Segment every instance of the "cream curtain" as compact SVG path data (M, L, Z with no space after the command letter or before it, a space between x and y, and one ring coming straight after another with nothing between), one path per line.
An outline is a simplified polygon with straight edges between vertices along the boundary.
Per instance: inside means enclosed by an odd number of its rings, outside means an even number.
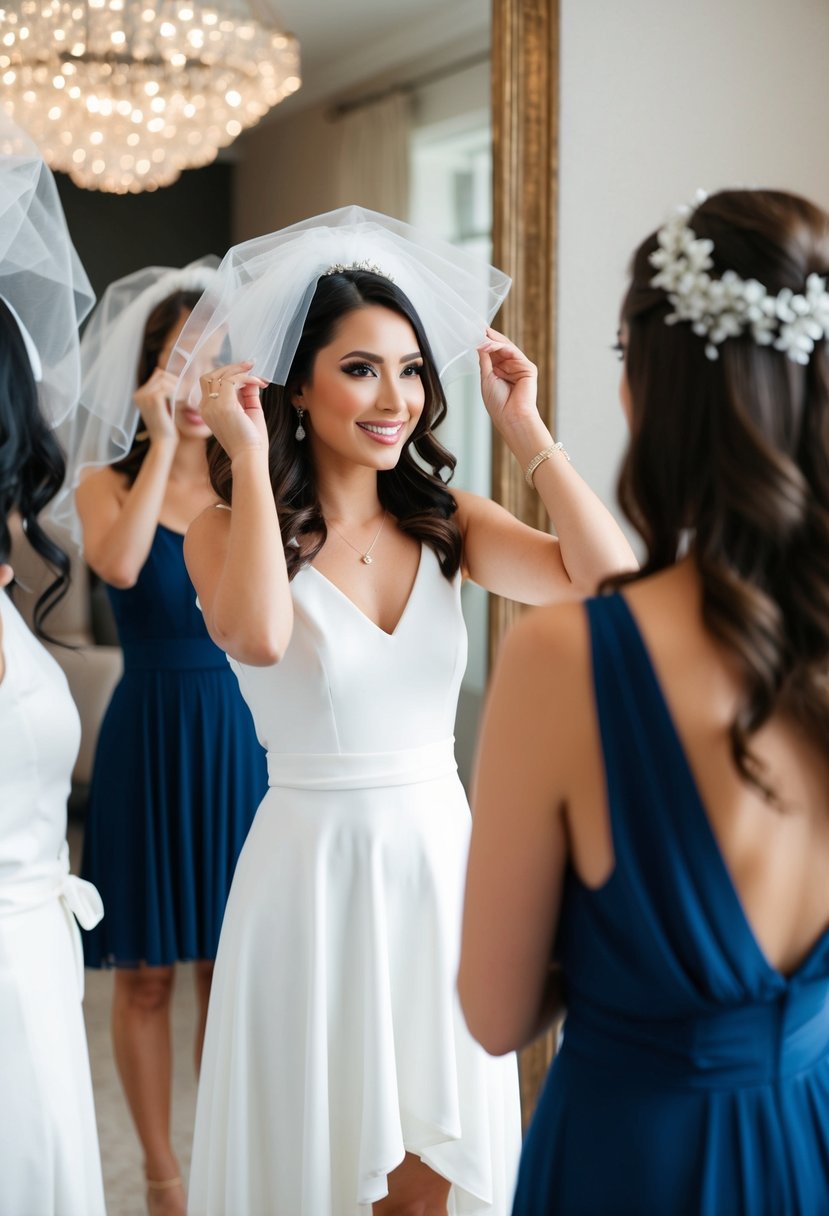
M377 101L362 105L337 119L338 131L337 188L338 205L355 204L406 220L409 203L409 146L411 94L396 92Z

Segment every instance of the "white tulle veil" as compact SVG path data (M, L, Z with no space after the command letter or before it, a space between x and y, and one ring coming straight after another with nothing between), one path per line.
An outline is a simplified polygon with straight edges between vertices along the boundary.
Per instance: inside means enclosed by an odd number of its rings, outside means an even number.
M25 342L38 387L40 405L46 420L53 427L67 418L76 407L80 388L79 326L94 304L95 296L71 241L54 179L37 146L0 107L0 295L10 307Z
M148 317L157 305L178 291L202 293L215 277L218 258L209 255L182 268L155 266L143 268L108 285L88 324L81 340L82 380L78 410L60 429L59 438L67 452L67 474L62 490L49 508L49 515L79 546L81 541L80 525L74 506L74 492L85 469L114 463L130 452L140 417L133 400L144 333Z
M334 267L364 266L391 278L410 300L421 320L443 382L478 367L475 349L511 286L509 277L458 247L393 218L352 205L302 221L278 232L249 240L230 249L183 330L168 366L179 378L175 399L196 404L200 398L198 377L203 349L222 343L226 361L253 360L255 373L274 384L285 384L319 278Z

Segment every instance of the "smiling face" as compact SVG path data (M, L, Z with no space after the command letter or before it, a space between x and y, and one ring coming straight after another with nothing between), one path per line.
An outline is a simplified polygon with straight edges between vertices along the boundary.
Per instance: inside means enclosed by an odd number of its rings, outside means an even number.
M380 305L365 305L346 314L337 324L332 341L317 352L309 381L293 394L293 405L307 411L305 421L316 464L335 458L382 470L395 467L405 443L414 430L424 406L423 360L412 325L401 315Z

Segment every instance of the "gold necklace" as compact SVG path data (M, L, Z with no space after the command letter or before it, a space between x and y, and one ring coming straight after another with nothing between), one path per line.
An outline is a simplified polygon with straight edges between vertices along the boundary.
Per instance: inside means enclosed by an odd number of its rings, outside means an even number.
M351 548L358 554L361 562L367 565L372 564L373 560L371 554L380 536L387 518L388 511L386 510L376 533L368 548L364 551L353 545L332 523L328 522L328 526Z

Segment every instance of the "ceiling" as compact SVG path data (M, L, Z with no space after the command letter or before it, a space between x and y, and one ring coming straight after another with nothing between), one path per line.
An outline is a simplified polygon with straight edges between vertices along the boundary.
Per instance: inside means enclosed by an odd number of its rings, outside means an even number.
M273 118L340 93L399 67L402 79L406 79L407 65L416 61L419 74L432 53L438 58L448 45L473 41L472 51L489 42L490 0L267 0L267 7L276 13L279 23L300 40L303 85L297 94L276 108Z

